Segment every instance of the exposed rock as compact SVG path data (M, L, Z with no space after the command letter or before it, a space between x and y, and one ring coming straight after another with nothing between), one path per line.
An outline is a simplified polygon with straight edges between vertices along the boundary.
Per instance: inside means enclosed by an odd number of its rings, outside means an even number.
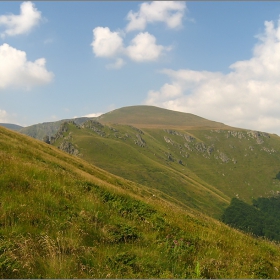
M249 131L248 130L247 135L252 138L257 138L261 136L261 133L258 131Z
M245 137L244 133L243 133L239 131L228 131L226 137L228 138L232 136L233 137L239 138L240 139L245 138Z
M264 140L258 137L256 140L257 144L263 144L264 142Z
M128 126L135 130L140 134L144 135L144 132L141 130L133 126L130 125Z
M185 143L184 145L189 151L193 151L193 149L188 145L190 144Z
M255 149L251 146L249 146L249 149L252 151Z
M143 139L140 134L136 134L136 138L138 138L134 141L135 143L136 144L142 147L145 147L146 143Z
M166 143L174 144L173 143L173 141L169 138L165 136L164 135L164 139Z
M230 160L227 156L227 155L222 152L219 153L219 158L220 158L222 162L226 163Z
M179 164L183 165L183 163L181 159L179 159L178 162Z
M196 139L190 135L186 134L184 134L184 137L187 142L192 142Z
M206 145L202 142L198 143L195 145L196 150L200 152L205 152L207 149Z
M50 144L50 137L47 135L43 137L43 142L48 143L46 144Z
M68 131L68 124L72 124L76 125L77 124L73 121L67 121L69 122L65 122L61 124L59 129L55 135L50 138L50 144L54 144L58 139L63 138L63 134Z
M260 149L268 153L273 153L277 151L273 149L274 148L270 149L266 147L262 147L262 149Z
M81 125L82 128L87 128L92 130L98 134L99 135L103 137L107 134L103 131L104 126L102 124L95 120L90 120Z
M213 146L209 146L207 149L207 152L209 156L213 153L214 149L214 147Z
M182 134L174 130L170 130L166 129L164 131L168 133L173 135L182 136Z
M75 147L72 143L67 141L63 141L58 148L61 150L62 150L72 155L76 155L76 156L80 154L77 148L75 148Z

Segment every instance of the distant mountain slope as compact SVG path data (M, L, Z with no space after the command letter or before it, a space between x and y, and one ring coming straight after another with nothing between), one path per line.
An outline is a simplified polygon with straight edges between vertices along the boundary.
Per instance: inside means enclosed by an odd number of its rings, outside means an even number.
M18 131L24 127L15 124L5 123L0 123L0 126L2 126L15 131Z
M58 130L61 124L72 119L64 119L66 120L62 120L54 122L49 122L37 124L26 127L20 129L19 132L34 138L41 140L46 136L53 136ZM89 119L90 118L83 117L74 119L77 124L81 124Z
M0 277L6 279L42 279L122 278L128 279L147 278L270 278L280 278L280 250L278 245L246 235L183 205L162 192L131 182L100 169L77 157L69 155L53 147L42 142L4 128L0 127Z
M228 126L218 122L211 121L195 115L187 113L178 112L157 107L153 106L144 106L131 106L117 109L108 113L104 114L97 118L99 122L106 124L112 123L119 124L128 124L133 125L137 127L162 127L167 128L171 127L184 128L200 127L209 128L227 128Z

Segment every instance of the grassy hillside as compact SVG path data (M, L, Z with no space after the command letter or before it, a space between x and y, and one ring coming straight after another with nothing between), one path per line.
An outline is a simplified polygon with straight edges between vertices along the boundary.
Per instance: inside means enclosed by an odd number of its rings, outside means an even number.
M113 123L116 124L127 124L132 125L138 127L162 127L166 128L173 127L189 128L193 127L218 128L224 128L229 127L221 123L212 121L211 121L195 115L187 113L183 113L165 109L153 106L133 106L125 107L111 111L111 112L104 114L97 118L98 121L105 124Z
M191 207L215 217L219 218L232 197L238 197L250 203L252 199L261 196L268 196L280 191L280 181L276 179L276 175L280 170L280 138L276 135L260 132L228 127L219 124L220 129L214 126L218 124L195 116L190 120L190 115L148 106L122 108L104 115L99 119L102 123L95 121L89 121L80 126L70 124L53 144L64 150L69 150L69 142L74 147L78 156L114 174L144 185L157 189ZM108 122L109 117L117 123ZM136 128L134 122L139 121ZM167 124L163 126L164 118ZM203 119L204 126L200 125ZM131 124L119 124L126 122ZM187 122L190 126L184 126Z
M280 249L277 244L254 238L232 229L221 223L177 203L160 192L110 174L74 156L69 155L47 144L0 127L0 251L0 277L5 278L280 278Z

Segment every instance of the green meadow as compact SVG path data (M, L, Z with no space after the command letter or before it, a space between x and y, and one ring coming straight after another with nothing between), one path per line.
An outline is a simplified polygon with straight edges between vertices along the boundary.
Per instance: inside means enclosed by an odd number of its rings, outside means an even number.
M250 136L247 131L226 127L205 127L205 122L196 129L179 126L154 127L150 125L123 124L114 117L115 123L106 122L101 119L77 125L71 122L63 124L62 128L52 140L52 145L43 142L7 129L0 127L0 277L8 278L280 278L280 248L278 243L230 227L219 220L225 210L230 204L231 198L237 195L250 203L252 196L270 195L280 187L276 176L279 171L279 139L274 135ZM238 138L237 132L242 132L246 138Z

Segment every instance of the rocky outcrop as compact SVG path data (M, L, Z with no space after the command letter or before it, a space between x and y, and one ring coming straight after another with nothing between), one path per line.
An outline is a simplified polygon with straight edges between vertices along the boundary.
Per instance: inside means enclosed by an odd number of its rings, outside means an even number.
M59 129L55 135L51 137L50 138L50 144L54 144L58 139L63 138L63 134L68 131L68 124L72 124L76 125L74 121L68 121L66 122L65 122L61 124Z
M197 151L204 153L207 149L206 145L202 142L200 142L196 144L195 147Z
M193 136L186 134L184 134L184 139L188 142L193 142L195 139Z
M129 127L130 127L138 132L139 134L144 135L144 132L141 130L133 126L129 125Z
M237 131L227 131L226 139L227 138L233 137L238 138L240 139L245 138L245 134L243 132Z
M143 138L142 138L140 134L136 134L136 140L134 141L135 143L136 144L141 147L145 147L146 143Z
M182 136L182 134L181 133L174 130L164 129L164 131L168 133L169 134L170 134L178 136Z
M164 139L166 143L174 144L173 143L173 141L169 138L165 136L164 135Z
M87 128L92 130L96 133L102 137L106 136L106 133L103 131L104 127L102 124L95 120L90 120L81 125L82 128Z
M229 162L230 158L224 153L223 152L219 152L219 159L221 159L221 161L225 163Z
M185 143L184 145L189 151L193 151L193 150L188 143Z
M64 140L59 146L58 148L61 150L62 150L72 155L78 156L80 154L78 150L71 142L67 141Z

